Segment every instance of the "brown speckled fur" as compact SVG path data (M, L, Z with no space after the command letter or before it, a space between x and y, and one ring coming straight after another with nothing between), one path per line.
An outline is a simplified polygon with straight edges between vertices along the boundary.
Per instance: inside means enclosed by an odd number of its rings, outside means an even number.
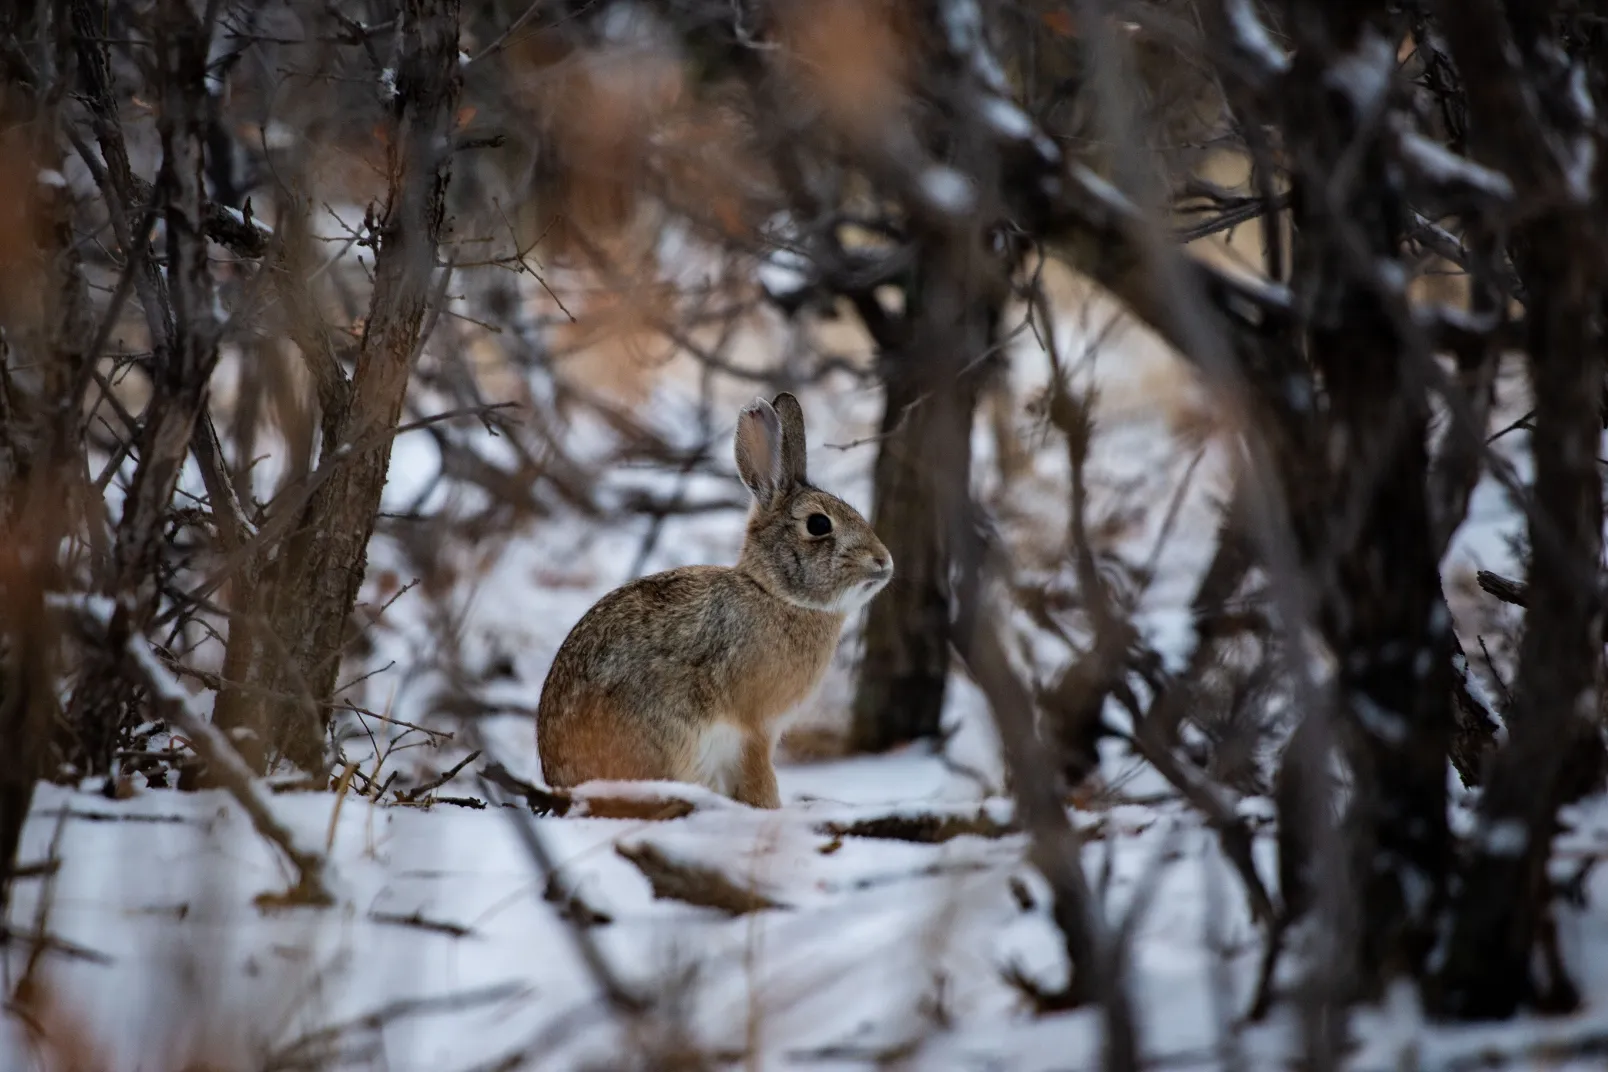
M813 691L828 665L847 614L866 603L891 577L892 560L863 517L846 503L806 483L803 415L794 396L781 394L772 405L758 399L743 410L735 439L739 472L755 497L744 548L736 567L691 566L641 578L606 595L583 616L563 642L545 681L538 711L538 745L544 777L552 786L572 786L592 779L664 779L704 784L756 807L778 807L779 802L772 756L782 717ZM825 514L832 522L830 534L812 537L805 526L811 514Z

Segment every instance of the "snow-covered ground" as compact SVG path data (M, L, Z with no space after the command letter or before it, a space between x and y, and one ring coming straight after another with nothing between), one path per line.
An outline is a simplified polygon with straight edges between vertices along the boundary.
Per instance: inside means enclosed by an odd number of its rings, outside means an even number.
M106 1058L105 1069L173 1069L199 1050L223 1068L288 1068L323 1054L331 1067L415 1070L668 1066L639 1053L673 1027L730 1067L864 1068L901 1053L908 1068L1053 1070L1097 1067L1098 1011L1086 1009L1034 1018L1004 977L1011 966L1048 987L1064 980L1065 966L1041 881L1023 865L1021 836L959 835L939 845L833 834L827 824L912 813L1009 818L1006 802L948 800L946 772L932 756L915 753L782 769L783 810L764 813L691 792L692 814L666 821L526 817L513 808L383 807L317 792L278 796L275 811L306 837L329 844L340 901L335 908L258 909L252 899L283 890L289 873L222 793L149 792L121 802L59 788L42 789L23 845L23 861L60 860L55 877L21 882L11 925L25 932L37 925L96 959L50 952L39 969L53 999L54 1023ZM1196 818L1174 803L1076 813L1089 838L1084 861L1114 920L1127 912L1132 891L1157 884L1137 930L1132 978L1145 1052L1162 1068L1229 1068L1224 1026L1249 1003L1258 947L1235 883ZM1594 1005L1576 1017L1492 1028L1425 1029L1409 1006L1361 1015L1355 1069L1475 1068L1502 1056L1533 1068L1549 1044L1608 1032L1608 1014ZM653 896L648 879L616 850L642 848L717 869L780 906L737 917ZM559 867L559 888L593 919L584 929L611 974L657 1003L635 1022L612 1011L521 841L519 823L534 829ZM1247 1068L1280 1068L1292 1037L1287 1016L1278 1013L1236 1041ZM1608 815L1594 814L1560 848L1560 862L1608 848ZM1608 942L1600 913L1566 917L1566 941L1574 952ZM0 1037L5 1068L63 1068L31 1062L17 1021ZM1587 993L1608 994L1603 961L1576 957ZM16 942L5 954L12 986L28 957ZM1586 1058L1546 1068L1600 1068ZM1416 1048L1421 1064L1398 1063Z

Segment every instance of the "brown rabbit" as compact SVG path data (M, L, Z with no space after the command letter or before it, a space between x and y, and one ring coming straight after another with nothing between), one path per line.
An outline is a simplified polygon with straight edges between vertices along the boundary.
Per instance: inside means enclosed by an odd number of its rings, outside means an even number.
M592 779L671 780L701 784L755 807L774 808L780 804L772 757L782 717L814 689L829 663L847 615L866 604L892 578L892 558L864 518L847 503L807 484L803 411L794 395L782 393L771 404L757 398L741 411L734 440L738 472L754 499L743 549L736 567L690 566L638 579L604 596L577 622L560 647L543 687L537 718L538 747L544 777L551 786L572 786Z

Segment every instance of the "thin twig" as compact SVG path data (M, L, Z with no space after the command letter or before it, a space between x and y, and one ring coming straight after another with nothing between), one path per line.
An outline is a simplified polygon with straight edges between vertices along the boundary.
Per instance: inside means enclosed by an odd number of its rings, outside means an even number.
M409 802L415 801L450 781L454 778L466 767L482 754L480 750L475 750L459 762L444 774L405 793L398 794L398 801Z

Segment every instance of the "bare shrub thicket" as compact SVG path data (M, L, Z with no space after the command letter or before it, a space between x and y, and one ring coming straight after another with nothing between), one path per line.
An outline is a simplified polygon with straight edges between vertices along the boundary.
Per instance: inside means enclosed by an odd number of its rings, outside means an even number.
M1114 738L1199 811L1235 867L1268 953L1258 1012L1287 999L1300 1011L1311 1068L1337 1062L1348 1009L1405 979L1435 1015L1497 1019L1579 1000L1555 946L1548 855L1564 806L1600 788L1604 212L1601 181L1606 9L1585 0L1076 0L606 0L595 2L58 0L5 6L0 19L0 867L5 889L37 782L228 788L296 868L291 900L324 900L320 855L276 821L262 776L411 802L429 788L372 775L344 747L387 715L384 691L357 679L392 599L424 599L439 632L440 710L469 719L497 708L498 658L470 665L448 593L533 518L641 531L640 566L672 518L745 506L728 480L729 401L781 389L865 393L881 400L871 477L874 518L900 572L860 625L849 746L870 751L942 736L947 691L962 668L991 708L1010 788L1074 969L1065 993L1037 995L1046 1009L1100 1003L1110 1068L1138 1067L1137 1023L1125 982L1132 928L1105 920L1065 806ZM1179 355L1205 390L1195 438L1224 444L1231 472L1210 559L1188 601L1191 641L1172 659L1135 620L1155 565L1118 556L1091 509L1086 474L1100 409L1065 348L1069 288ZM1524 524L1526 575L1443 585L1440 566L1482 480L1499 486ZM1007 506L1040 447L1066 469L1053 494L1064 531L1028 549ZM399 437L428 437L433 466L408 504L381 503ZM1258 873L1242 797L1267 794L1277 803L1277 883ZM655 416L655 379L673 362L696 371L696 412ZM1448 768L1479 791L1471 836L1449 825ZM1042 393L1014 393L1010 362L1029 349L1050 363ZM374 539L389 540L409 570L364 578ZM1281 952L1299 944L1298 986L1274 992ZM492 767L488 777L550 811L556 800ZM1499 380L1529 400L1511 432ZM1493 599L1522 609L1522 629L1490 616ZM972 454L992 429L992 468Z

